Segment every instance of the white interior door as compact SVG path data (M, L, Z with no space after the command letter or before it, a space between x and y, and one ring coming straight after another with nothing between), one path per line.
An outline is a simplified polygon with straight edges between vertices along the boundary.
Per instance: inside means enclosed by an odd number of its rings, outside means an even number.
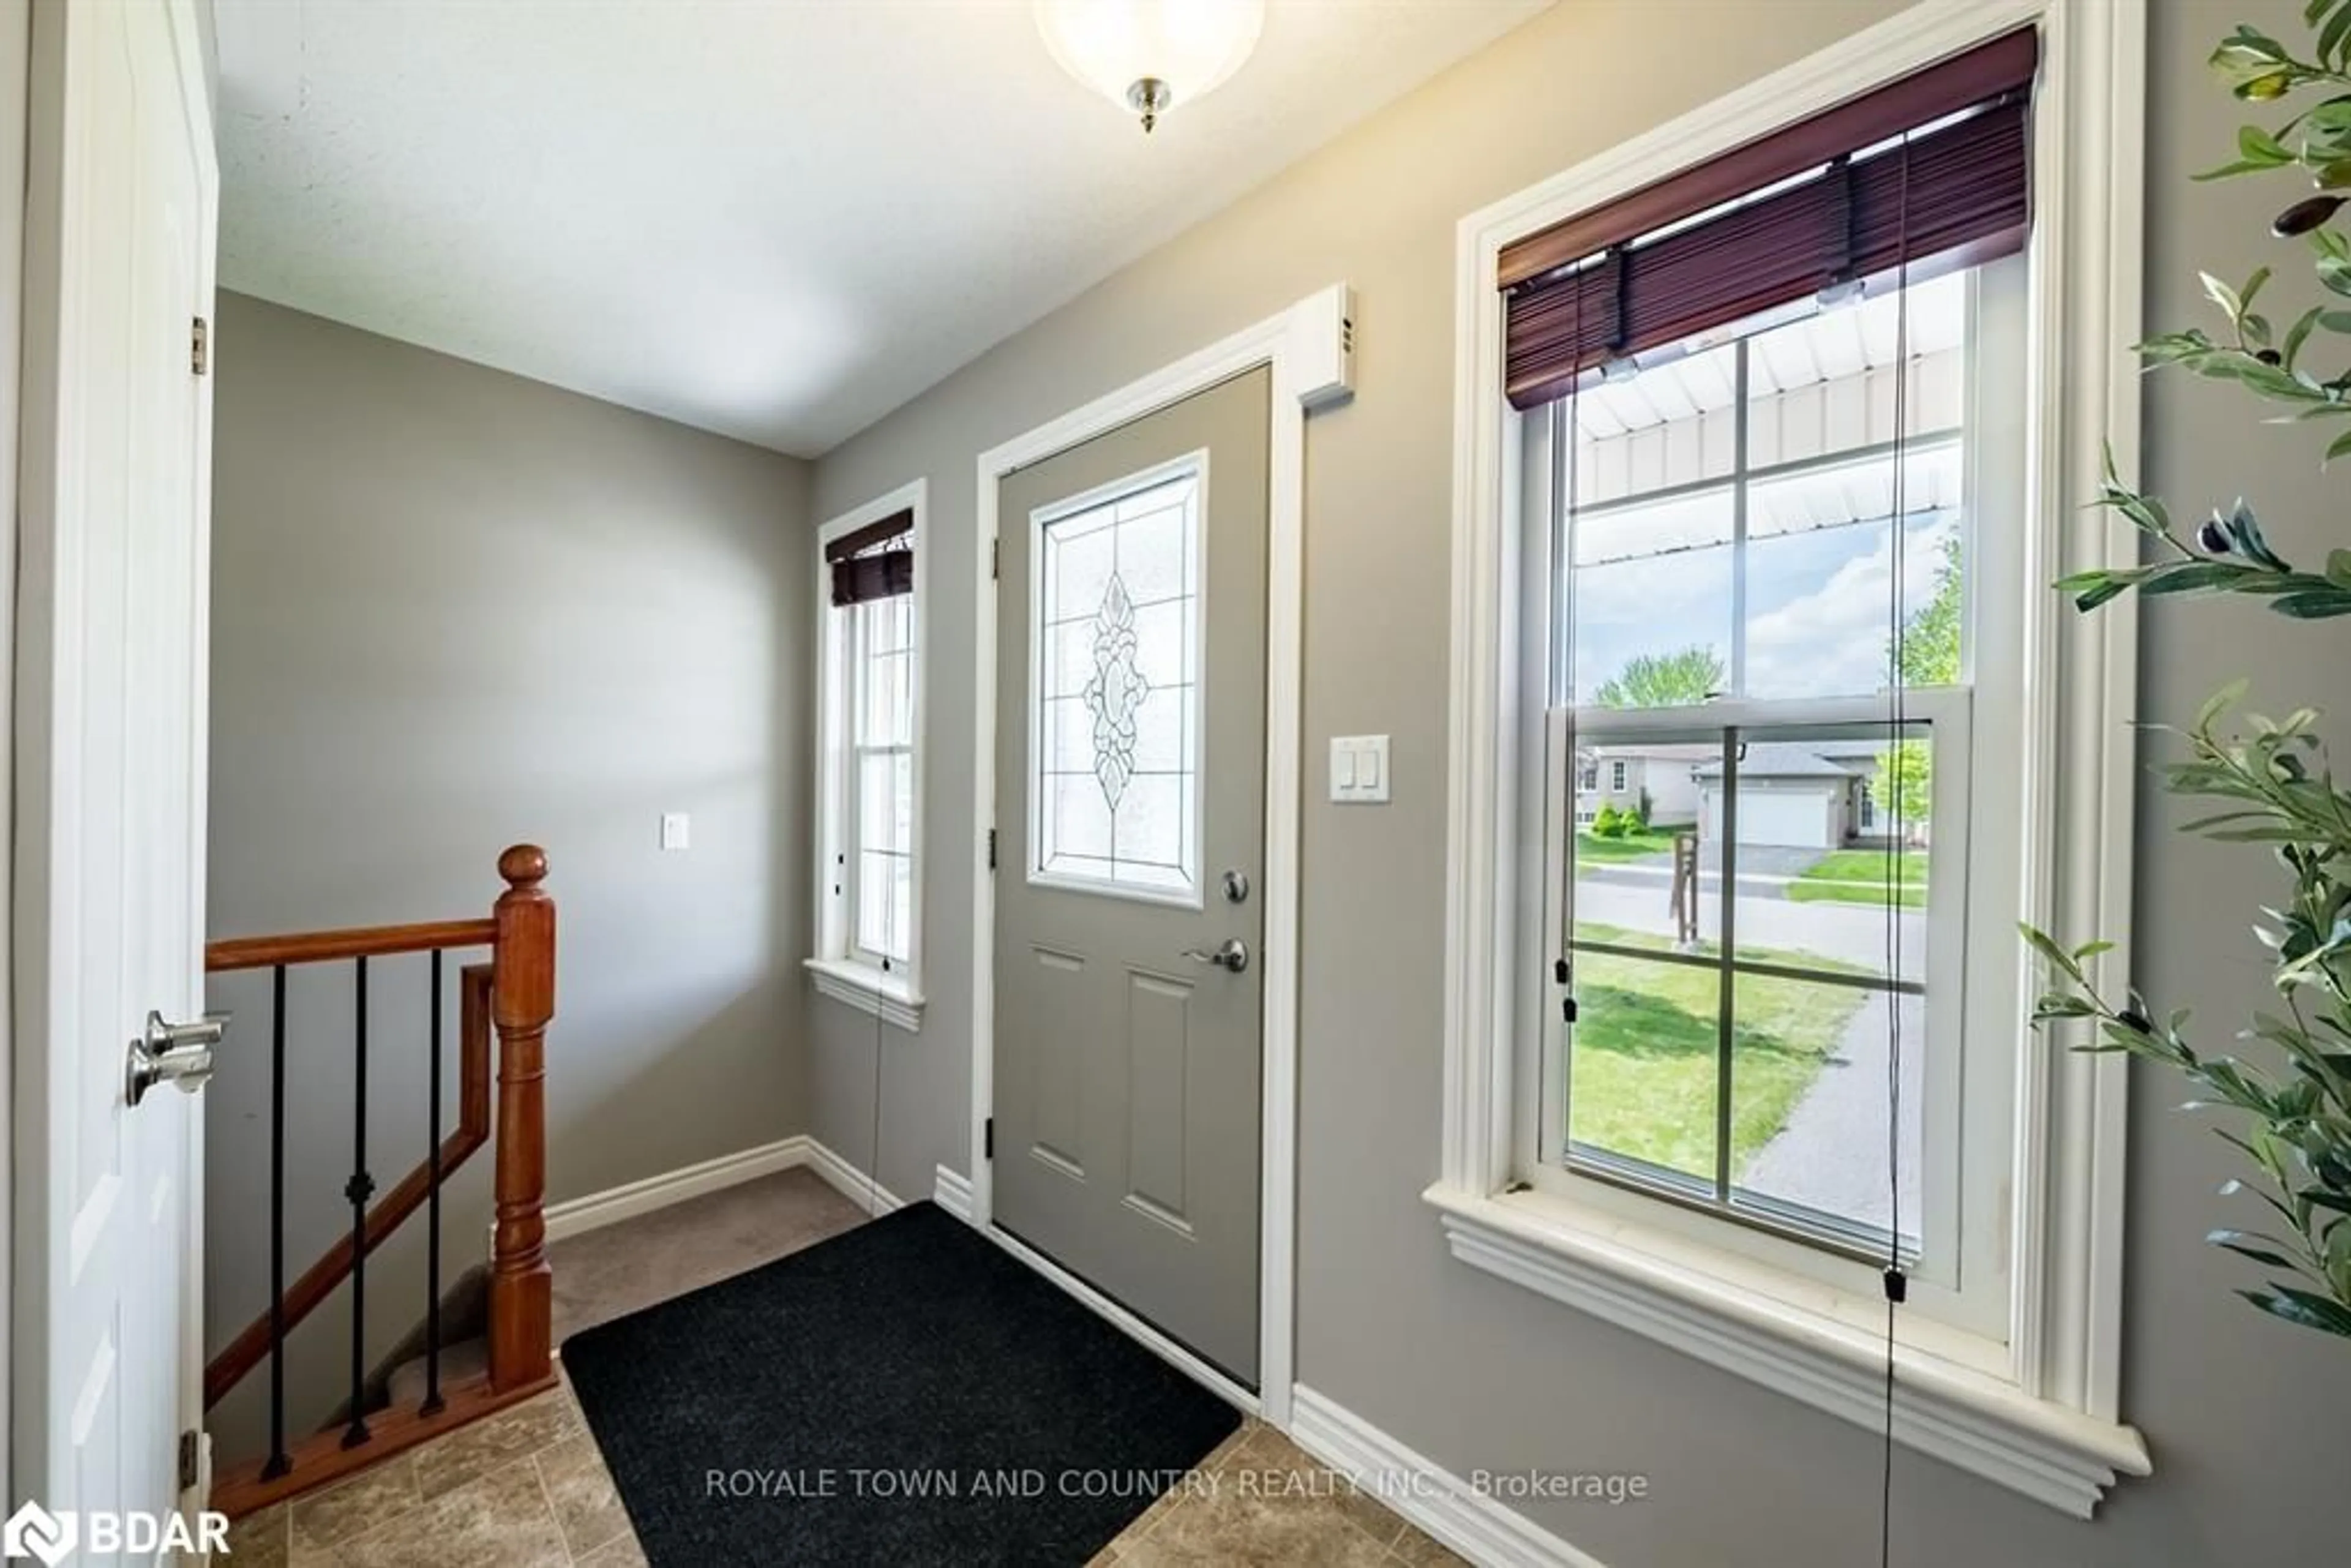
M11 1508L27 1500L81 1520L80 1563L118 1560L92 1541L91 1514L182 1511L201 1503L181 1466L180 1438L199 1418L199 1103L165 1082L133 1102L126 1070L152 1011L180 1023L202 1012L210 386L196 360L197 320L210 318L217 175L193 0L56 0L36 6L31 69L15 774L15 1250Z

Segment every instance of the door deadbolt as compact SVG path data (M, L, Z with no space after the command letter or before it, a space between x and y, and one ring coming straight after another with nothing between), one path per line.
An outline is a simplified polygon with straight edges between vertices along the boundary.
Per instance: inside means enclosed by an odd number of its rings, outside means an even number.
M1223 894L1228 903L1237 904L1246 902L1250 894L1250 883L1246 874L1237 870L1227 870L1222 874Z

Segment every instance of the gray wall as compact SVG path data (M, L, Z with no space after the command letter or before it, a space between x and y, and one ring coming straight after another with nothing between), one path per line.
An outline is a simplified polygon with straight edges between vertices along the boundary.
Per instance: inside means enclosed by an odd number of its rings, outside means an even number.
M1895 10L1882 0L1583 0L1554 9L999 348L819 463L820 517L923 474L931 478L932 671L926 765L928 1017L920 1036L883 1035L879 1174L902 1195L928 1190L934 1164L967 1165L971 714L955 684L973 645L973 455L1342 277L1360 290L1359 397L1309 423L1305 728L1310 781L1329 735L1386 731L1394 737L1394 806L1333 810L1310 789L1304 808L1300 1378L1456 1471L1538 1468L1646 1472L1648 1502L1531 1506L1533 1518L1614 1566L1876 1562L1879 1445L1860 1430L1451 1261L1419 1194L1437 1167L1452 391L1452 238L1459 216ZM2229 1151L2171 1109L2179 1086L2142 1072L2134 1092L2126 1415L2147 1431L2159 1476L2119 1488L2090 1526L1907 1451L1895 1460L1894 1560L1912 1563L2126 1564L2258 1562L2344 1539L2339 1458L2323 1456L2351 1397L2351 1354L2257 1317L2227 1294L2248 1275L2198 1239L2233 1212L2212 1195ZM2152 319L2184 322L2196 309L2195 266L2237 277L2273 252L2258 225L2279 192L2189 186L2185 175L2226 156L2236 119L2199 62L2237 16L2296 37L2296 0L2158 6L2150 118ZM2220 1033L2264 995L2247 918L2273 882L2255 854L2181 842L2167 831L2182 815L2151 787L2143 792L2140 970L2165 1001L2194 1001ZM2150 477L2188 507L2255 490L2288 540L2313 554L2332 517L2308 438L2257 426L2240 399L2167 377L2150 387ZM2146 711L2176 719L2225 676L2249 673L2277 703L2350 699L2351 637L2233 609L2163 605L2147 618ZM811 1131L855 1161L868 1157L875 1049L870 1023L818 1000L810 1073Z
M500 848L525 839L547 847L559 916L558 1012L549 1044L549 1198L578 1197L799 1132L800 957L807 952L810 547L804 465L795 460L238 296L225 295L217 336L208 933L218 936L486 915ZM266 1304L268 996L259 977L214 988L238 1016L209 1096L207 1327L215 1347ZM350 1155L350 977L342 967L292 981L290 1269L314 1260L349 1221L338 1196ZM423 960L406 957L371 969L371 1166L381 1189L422 1159L425 1146ZM388 1250L371 1291L372 1339L383 1343L422 1317L422 1243L412 1233ZM483 1258L490 1166L486 1151L453 1189L445 1254L453 1267ZM303 1338L302 1385L340 1383L340 1314L322 1312ZM692 813L691 850L657 850L662 811Z

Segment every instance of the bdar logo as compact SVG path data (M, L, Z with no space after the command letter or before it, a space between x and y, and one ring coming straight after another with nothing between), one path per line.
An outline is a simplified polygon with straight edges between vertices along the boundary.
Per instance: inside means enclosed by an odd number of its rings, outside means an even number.
M60 1516L53 1515L36 1501L28 1500L0 1529L0 1550L7 1559L37 1558L45 1564L57 1565L71 1552L75 1542L75 1516L69 1513Z

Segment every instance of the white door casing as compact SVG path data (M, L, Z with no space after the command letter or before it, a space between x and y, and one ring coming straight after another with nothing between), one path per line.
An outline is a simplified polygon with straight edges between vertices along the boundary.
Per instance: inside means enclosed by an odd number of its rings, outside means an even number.
M1299 860L1303 591L1304 423L1306 413L1351 396L1354 324L1353 290L1336 283L1248 328L978 455L975 503L980 570L975 586L972 1082L969 1157L972 1221L1169 1360L1280 1429L1290 1425L1293 1378ZM1261 364L1270 367L1264 853L1263 1054L1259 1393L1252 1396L1135 1318L993 1228L991 1169L983 1151L992 1102L995 906L987 834L996 822L997 668L996 585L983 565L998 533L998 490L1001 476Z
M218 175L193 0L61 0L35 7L31 63L16 726L14 909L15 1185L11 1507L29 1497L52 1511L183 1511L202 1505L201 1484L180 1485L179 1437L200 1420L200 1102L165 1087L130 1105L124 1070L150 1009L177 1021L201 1014L208 624L210 383L197 365L197 322L211 318Z

